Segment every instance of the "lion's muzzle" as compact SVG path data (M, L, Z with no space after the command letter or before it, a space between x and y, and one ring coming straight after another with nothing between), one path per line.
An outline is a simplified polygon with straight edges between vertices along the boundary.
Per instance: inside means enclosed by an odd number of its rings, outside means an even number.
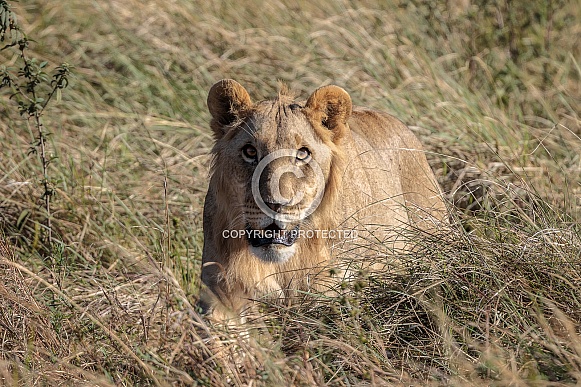
M278 244L286 246L292 246L297 240L299 233L299 225L295 226L293 229L287 230L282 229L274 222L262 230L251 229L250 226L247 226L247 237L249 242L252 247L259 247L267 245L273 245Z

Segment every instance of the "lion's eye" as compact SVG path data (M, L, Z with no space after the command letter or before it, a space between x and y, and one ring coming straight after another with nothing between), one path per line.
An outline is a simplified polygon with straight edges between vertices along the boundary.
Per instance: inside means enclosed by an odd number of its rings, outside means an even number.
M257 155L257 151L256 148L251 145L247 144L242 149L243 156L249 159L256 159Z
M298 149L296 156L297 159L303 161L307 160L310 157L311 153L306 147L305 147Z

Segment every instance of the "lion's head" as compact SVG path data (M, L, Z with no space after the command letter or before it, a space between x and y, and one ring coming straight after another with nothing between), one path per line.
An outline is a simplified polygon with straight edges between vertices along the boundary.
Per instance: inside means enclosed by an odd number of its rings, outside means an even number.
M295 254L302 230L315 224L319 226L333 216L331 203L335 198L335 187L341 177L338 166L342 158L340 143L349 130L346 123L353 109L348 93L336 86L323 87L314 92L305 103L295 103L287 91L283 89L275 100L253 103L247 91L238 83L232 80L222 80L214 85L209 92L208 105L212 117L211 126L216 142L213 152L214 156L212 174L216 205L228 207L221 225L230 230L245 230L247 235L243 239L252 253L264 262L281 263L287 261Z

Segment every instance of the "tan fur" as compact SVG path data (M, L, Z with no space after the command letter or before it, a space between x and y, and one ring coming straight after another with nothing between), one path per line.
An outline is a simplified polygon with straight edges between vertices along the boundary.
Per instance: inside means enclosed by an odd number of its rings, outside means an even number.
M208 95L208 105L212 118L211 125L216 141L209 189L204 208L204 242L202 277L204 287L200 301L220 319L240 313L248 299L270 293L279 295L298 289L307 289L324 282L325 268L339 257L348 257L381 255L385 250L406 249L408 243L401 231L411 227L434 231L446 217L446 209L436 182L418 140L405 125L390 115L352 106L350 96L338 86L326 86L315 91L306 102L295 102L284 88L274 100L253 103L245 88L233 80L222 80L213 86ZM334 238L299 238L292 247L264 247L269 251L261 259L253 252L246 238L223 239L223 230L260 229L273 220L259 210L250 193L252 172L259 160L278 149L299 149L304 147L312 151L312 158L321 168L324 178L324 194L320 204L310 216L296 222L280 223L285 227L298 227L303 230L358 230L358 240ZM260 187L262 196L269 198L274 196L268 183L272 171L287 164L297 165L306 175L302 180L288 174L281 176L279 188L284 198L297 197L298 191L304 194L301 203L286 203L279 212L292 214L308 207L312 202L317 182L309 166L287 157L273 163ZM247 143L258 149L257 161L253 164L240 152ZM381 247L379 254L369 248L370 244ZM281 261L266 262L264 257L273 257Z

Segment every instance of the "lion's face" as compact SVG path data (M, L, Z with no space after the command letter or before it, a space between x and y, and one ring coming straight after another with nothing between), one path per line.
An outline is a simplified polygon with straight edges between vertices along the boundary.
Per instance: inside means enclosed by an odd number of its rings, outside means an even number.
M231 169L232 183L237 189L238 196L231 198L240 210L244 229L249 233L247 237L250 249L259 258L265 261L280 262L287 260L295 253L295 243L310 214L315 210L324 192L332 156L331 150L316 134L298 105L274 106L270 103L260 106L233 130L232 137L227 140L227 151L223 155Z
M212 124L217 140L214 150L214 175L218 182L216 189L217 204L231 209L230 228L238 230L243 229L246 233L245 243L252 253L262 261L282 263L293 256L304 231L309 228L311 217L315 215L321 201L325 200L326 186L335 154L337 141L342 134L338 130L346 130L343 118L341 128L336 124L329 128L329 122L333 122L329 114L329 106L322 112L316 104L321 101L312 99L301 105L292 102L291 98L283 95L276 100L253 104L242 86L231 80L212 89L208 100L213 119ZM348 112L351 108L350 99L341 102L348 104Z

